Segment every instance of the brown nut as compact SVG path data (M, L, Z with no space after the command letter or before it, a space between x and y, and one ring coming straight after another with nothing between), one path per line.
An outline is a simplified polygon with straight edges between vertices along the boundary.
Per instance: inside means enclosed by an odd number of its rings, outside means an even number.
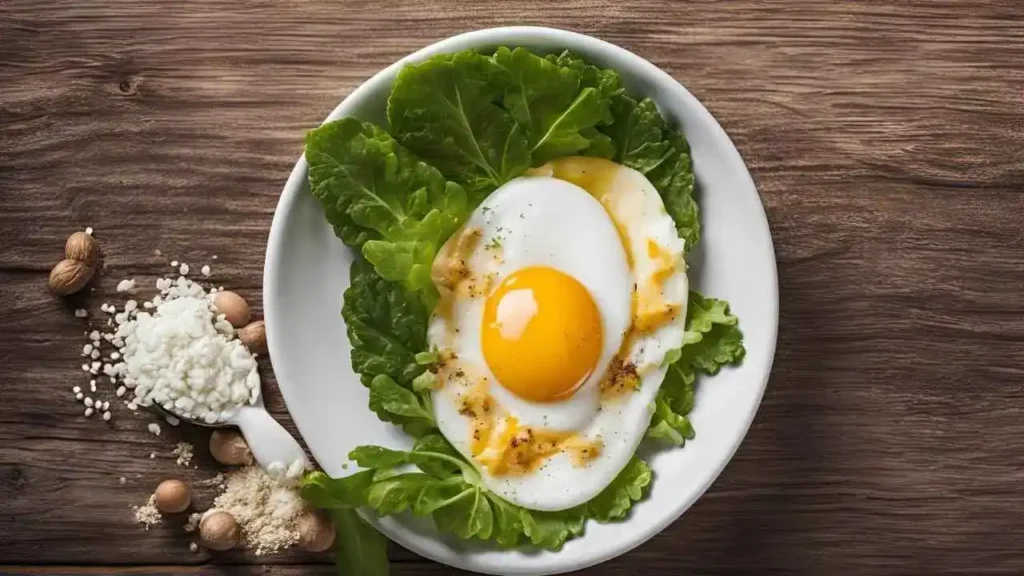
M164 480L156 489L154 493L154 503L158 510L165 513L178 513L187 509L190 504L190 491L188 485L178 479Z
M68 239L65 246L65 255L67 259L79 261L91 267L95 267L99 259L99 250L98 245L93 236L84 232L74 232Z
M253 458L250 450L245 440L239 432L229 429L216 429L211 435L209 445L211 454L218 463L229 465L247 465L252 464Z
M250 322L250 311L249 306L245 300L236 293L229 291L221 291L216 293L213 299L213 303L219 314L223 314L228 322L235 328L240 328Z
M264 321L260 321L252 322L237 331L237 335L239 339L251 352L259 354L267 354L267 348L266 330Z
M298 543L304 549L310 552L322 552L330 548L334 542L336 534L336 528L330 516L322 510L309 510L300 517L297 523L297 528L299 536Z
M236 546L239 540L240 528L234 517L227 511L214 509L206 512L201 519L199 529L201 542L206 547L218 551L228 550Z
M49 288L57 295L69 295L82 289L91 279L95 272L94 268L80 261L69 259L65 259L58 263L52 270L49 277Z

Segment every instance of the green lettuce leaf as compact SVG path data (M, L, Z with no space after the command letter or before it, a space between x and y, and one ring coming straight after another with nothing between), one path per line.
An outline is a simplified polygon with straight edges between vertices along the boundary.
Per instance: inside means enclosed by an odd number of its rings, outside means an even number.
M400 422L406 432L415 437L421 436L428 433L436 428L429 392L415 392L407 388L400 386L389 376L385 374L377 375L371 382L369 406L376 413L386 412L394 417L393 421Z
M479 472L467 461L438 433L422 437L411 451L394 450L375 446L361 446L350 452L349 458L366 469L346 478L332 479L321 473L309 473L302 482L302 493L314 506L332 509L367 506L381 515L391 515L406 511L422 516L430 516L440 530L465 538L489 540L508 549L527 541L543 549L559 550L566 541L582 534L586 520L590 517L602 523L623 519L634 502L642 498L651 480L651 469L641 460L634 458L611 484L590 502L565 511L547 512L528 510L505 501L484 487ZM402 466L415 464L422 472L406 472Z
M335 544L336 560L336 567L338 575L388 576L390 572L387 554L387 539L374 528L365 522L354 509L346 508L332 510L337 535Z
M728 302L704 296L692 290L689 295L686 329L689 339L694 343L682 347L678 362L709 374L717 374L722 366L739 363L745 355L745 349L742 343L742 333L738 326L738 318L730 312Z
M425 472L439 479L444 479L461 473L463 469L463 458L441 434L432 434L420 438L416 443L412 451L417 466Z
M492 58L473 51L435 56L422 63L405 66L398 74L388 100L387 115L392 132L401 143L436 167L447 177L463 185L472 194L474 204L505 182L523 173L530 165L530 152L525 134L510 112L500 106L508 83L507 71L496 64Z
M425 370L416 362L416 354L427 348L426 336L428 317L427 308L419 299L396 283L387 281L376 274L372 266L362 259L356 259L350 267L350 284L344 293L342 311L352 349L352 366L354 371L361 375L362 382L368 387L376 376L384 374L402 386L410 387L412 380Z
M594 86L583 86L581 70L560 66L519 47L513 50L502 47L497 50L494 56L495 63L506 71L508 84L503 101L504 105L526 134L533 165L540 165L554 158L573 155L590 147L594 138L603 136L597 131L596 126L611 124L610 97Z
M580 85L583 89L589 87L597 89L603 98L609 98L623 93L624 91L619 73L611 69L603 69L588 63L579 55L570 51L565 51L557 55L553 54L546 55L545 59L563 68L575 71L581 76Z
M430 279L430 270L433 259L440 246L469 215L466 192L457 184L446 181L438 170L419 160L379 127L349 117L326 124L306 134L306 153L312 194L322 202L328 220L343 241L362 250L363 254L383 278L402 283L409 290L420 292L429 304L436 299L436 291Z
M375 273L373 266L361 259L356 259L350 269L350 284L344 294L342 312L351 346L352 368L370 390L370 407L382 420L402 426L410 435L419 436L431 431L434 426L428 391L414 391L413 382L422 378L426 370L417 360L417 355L427 348L426 336L428 313L423 301L397 283L387 281Z
M589 88L597 90L601 98L609 103L609 112L614 102L616 97L624 92L618 72L608 69L602 69L587 63L578 55L569 51L556 55L547 55L547 60L563 68L574 71L580 75L580 87L585 89ZM579 149L578 153L585 156L593 156L611 159L615 156L616 147L611 137L596 126L581 130L581 135L591 141L585 149ZM606 121L602 121L601 128L610 124Z
M567 541L582 535L585 530L585 506L578 506L567 510L554 512L532 511L520 508L520 517L523 534L530 543L539 548L554 551L560 550Z
M709 332L705 334L701 342L687 353L691 358L691 365L697 369L711 375L717 374L722 366L741 363L746 351L742 342L742 333L737 325L716 324Z
M680 362L676 362L668 367L665 378L656 398L651 423L647 431L647 436L676 446L682 446L686 441L694 437L694 430L686 415L692 410L695 392L695 376L691 369Z
M365 505L365 492L373 482L375 470L363 470L341 479L332 479L324 473L319 471L309 473L304 477L300 487L301 495L305 501L317 508L332 510L336 509L353 508Z

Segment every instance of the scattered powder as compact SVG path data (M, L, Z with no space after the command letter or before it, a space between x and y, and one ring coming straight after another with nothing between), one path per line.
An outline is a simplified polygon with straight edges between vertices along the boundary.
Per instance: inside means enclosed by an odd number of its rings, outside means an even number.
M135 518L136 522L142 524L146 530L155 525L161 522L162 517L155 505L155 495L150 495L145 504L141 506L134 506Z
M273 553L296 543L298 539L297 521L304 511L305 506L294 485L280 484L257 466L251 466L230 473L227 477L225 492L216 498L213 507L229 512L240 525L245 546L258 555Z
M195 542L191 542L189 545L189 550L194 553L198 552L198 546Z
M197 482L198 485L203 486L219 486L223 487L225 483L225 478L222 473L218 473L217 475L210 479Z
M176 463L181 466L188 466L191 464L191 460L194 454L194 446L187 442L179 442L174 450L172 451L172 455L176 457Z
M119 478L119 483L123 485L124 484L126 483L126 478L122 476L122 477Z
M211 273L211 269L209 265L205 265L201 267L201 272L204 277L208 277Z
M186 532L190 533L195 531L198 527L203 515L199 512L190 514L186 522L183 527Z
M75 312L75 316L78 318L84 318L88 317L88 311L85 309L76 309Z
M116 288L116 292L128 292L133 293L135 290L135 279L122 279L118 284Z
M85 230L86 234L91 235L93 235L94 229L91 227L87 227Z
M161 433L161 429L159 424L155 423L150 423L147 428L149 432L155 435L159 436Z

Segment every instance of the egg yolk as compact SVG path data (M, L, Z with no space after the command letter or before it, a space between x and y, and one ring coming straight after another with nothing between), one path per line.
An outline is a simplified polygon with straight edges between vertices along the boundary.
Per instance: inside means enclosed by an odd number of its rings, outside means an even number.
M495 377L502 386L523 399L539 402L552 402L571 396L587 379L595 369L602 350L602 326L599 309L585 286L571 276L549 267L528 267L512 273L489 295L485 303L481 339L484 358Z

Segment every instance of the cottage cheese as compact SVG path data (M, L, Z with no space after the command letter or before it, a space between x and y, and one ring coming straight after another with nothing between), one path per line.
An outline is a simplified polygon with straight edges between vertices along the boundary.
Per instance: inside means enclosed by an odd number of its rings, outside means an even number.
M233 327L216 313L211 300L202 287L181 276L176 282L164 278L156 283L162 294L152 300L155 309L142 311L135 307L115 316L118 326L113 340L120 350L120 363L104 365L105 374L122 380L127 388L134 390L135 403L146 407L155 403L178 415L212 424L229 419L238 407L256 402L260 387L256 360L240 341L234 338Z

